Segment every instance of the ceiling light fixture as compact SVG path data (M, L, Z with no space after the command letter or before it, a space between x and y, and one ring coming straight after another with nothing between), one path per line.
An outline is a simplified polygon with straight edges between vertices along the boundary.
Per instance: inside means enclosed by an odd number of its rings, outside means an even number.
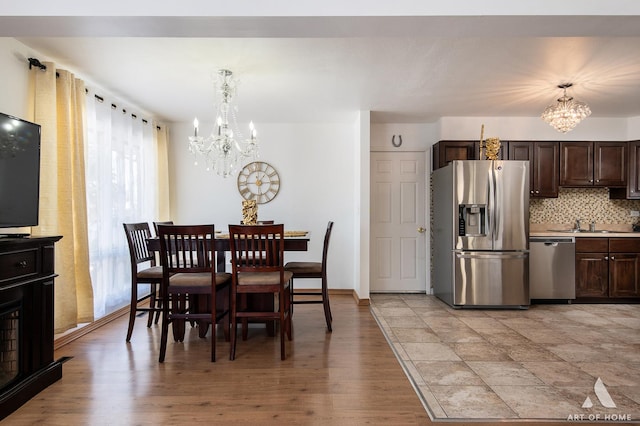
M245 161L255 161L258 156L258 141L256 137L257 133L252 122L249 123L249 139L244 139L238 128L236 117L237 108L233 103L238 82L233 76L232 70L222 69L218 71L215 85L217 98L216 103L216 125L211 135L207 137L198 136L199 123L197 117L194 121L194 135L189 137L189 150L196 156L203 156L208 170L214 171L219 175L226 178L234 172L240 162Z
M567 88L573 87L573 83L566 83L556 86L563 90L563 96L558 99L556 104L549 105L544 111L541 116L542 119L553 127L559 132L566 133L572 129L585 118L592 114L588 105L582 102L576 101L571 97L567 95Z

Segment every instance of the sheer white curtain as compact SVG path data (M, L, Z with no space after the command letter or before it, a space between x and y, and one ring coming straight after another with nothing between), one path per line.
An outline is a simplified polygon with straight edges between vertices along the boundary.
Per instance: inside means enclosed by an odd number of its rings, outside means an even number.
M86 167L90 268L94 291L95 318L100 318L128 304L130 296L130 273L128 249L122 224L128 222L152 222L157 216L158 190L157 145L152 122L144 123L140 117L133 117L129 111L124 112L122 106L114 107L110 101L101 101L90 92L86 99L87 122Z

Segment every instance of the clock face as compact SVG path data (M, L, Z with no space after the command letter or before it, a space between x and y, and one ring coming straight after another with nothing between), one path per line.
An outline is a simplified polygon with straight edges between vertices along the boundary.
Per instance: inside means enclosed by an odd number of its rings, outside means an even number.
M278 193L280 184L280 179L276 170L268 163L258 161L247 164L239 173L237 181L238 189L242 197L247 200L256 200L256 204L265 204L272 200Z

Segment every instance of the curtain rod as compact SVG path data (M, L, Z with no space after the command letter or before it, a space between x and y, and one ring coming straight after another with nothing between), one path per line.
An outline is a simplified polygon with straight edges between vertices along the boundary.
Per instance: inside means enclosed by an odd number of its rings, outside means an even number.
M46 71L47 66L43 64L36 58L28 58L29 65L29 69L36 67L42 71ZM100 102L104 102L104 98L94 93L94 97ZM132 113L131 115L133 119L137 119L137 115ZM142 119L143 124L148 124L148 121L146 119ZM115 109L118 107L114 104L110 104L113 109ZM85 94L89 94L89 89L85 88ZM159 125L155 127L159 131L162 129ZM124 115L127 110L123 109L122 111ZM56 77L59 77L59 73L56 71Z

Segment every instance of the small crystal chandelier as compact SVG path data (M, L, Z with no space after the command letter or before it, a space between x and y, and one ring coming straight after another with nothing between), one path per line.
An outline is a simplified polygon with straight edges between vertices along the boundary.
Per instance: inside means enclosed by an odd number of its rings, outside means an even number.
M572 129L585 118L592 114L588 105L582 102L576 101L571 97L567 95L567 88L572 87L573 83L566 83L556 86L564 91L562 97L558 99L556 104L550 105L545 109L541 116L542 119L553 127L559 132L566 133Z
M258 141L256 137L257 133L251 121L249 125L249 139L244 139L238 128L236 117L236 108L233 104L233 99L236 92L237 80L233 78L233 74L231 70L222 69L218 71L216 85L216 94L218 98L216 104L216 125L212 134L208 137L198 136L198 119L194 119L194 135L189 137L189 149L196 157L200 156L204 157L207 169L215 171L219 175L226 178L232 174L240 162L247 161L255 161L258 156Z

